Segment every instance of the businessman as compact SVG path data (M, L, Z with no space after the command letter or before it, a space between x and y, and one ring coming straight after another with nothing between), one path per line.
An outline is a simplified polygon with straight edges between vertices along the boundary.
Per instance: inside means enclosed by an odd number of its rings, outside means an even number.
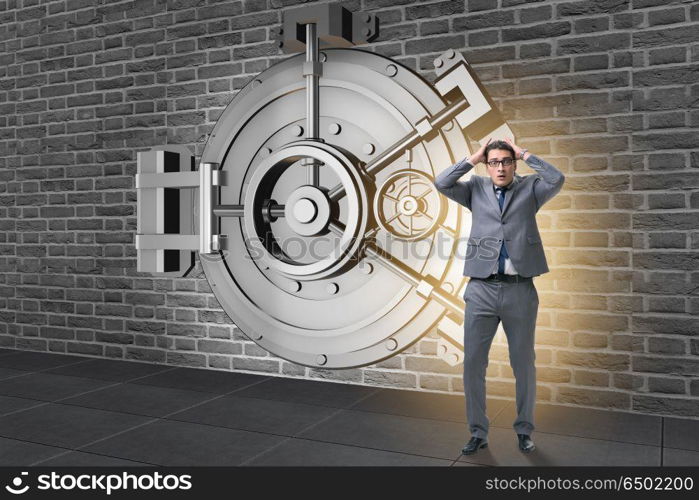
M564 182L564 175L554 166L514 144L512 139L496 140L489 139L475 154L449 167L436 177L434 183L439 192L469 209L472 214L472 226L468 241L463 275L471 277L464 293L465 309L464 332L464 387L467 415L471 438L462 450L462 454L472 454L488 445L489 420L486 415L485 374L492 340L501 320L508 342L510 363L516 380L516 402L517 416L513 424L521 452L528 453L536 449L530 433L535 429L533 416L536 397L535 328L539 299L532 277L549 272L535 216L540 207L560 191ZM466 181L458 180L481 162L485 162L488 176L473 175ZM521 176L516 173L516 160L523 160L535 171L534 175Z

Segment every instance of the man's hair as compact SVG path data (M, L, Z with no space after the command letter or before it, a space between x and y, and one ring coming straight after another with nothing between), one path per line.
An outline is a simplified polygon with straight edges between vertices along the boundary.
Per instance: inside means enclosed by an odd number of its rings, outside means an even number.
M485 160L487 163L489 151L496 149L506 150L510 152L513 159L517 159L513 148L507 142L500 140L494 140L489 143L486 147L484 152Z

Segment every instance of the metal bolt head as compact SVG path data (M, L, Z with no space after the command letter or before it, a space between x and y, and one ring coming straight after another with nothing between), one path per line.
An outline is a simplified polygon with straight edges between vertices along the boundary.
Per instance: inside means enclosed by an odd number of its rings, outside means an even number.
M390 64L386 66L386 74L389 76L394 76L397 74L398 70L395 64Z
M444 63L442 59L440 58L436 58L433 63L436 68L440 68L442 67Z
M326 292L329 294L333 295L338 293L339 289L339 285L337 283L331 282L333 283L328 283L326 286Z
M300 125L294 125L292 128L292 134L298 137L302 136L304 132L304 130L302 126Z
M375 151L375 146L371 143L365 143L362 148L364 153L368 155L370 155L374 153Z
M328 130L330 134L334 135L338 135L341 131L341 126L337 123L332 123L328 126Z
M359 266L359 268L362 273L367 275L372 273L373 269L373 265L371 263L365 262Z
M388 350L392 351L396 349L398 345L397 341L395 339L391 338L387 340L386 339L385 345Z
M456 55L454 50L452 49L448 49L445 53L446 58L451 59L453 59L455 56Z
M311 222L315 218L317 211L316 207L312 200L306 198L302 198L296 202L293 208L293 212L294 216L299 222L303 223L307 223Z
M325 365L327 362L327 356L322 354L316 357L316 363L319 365Z

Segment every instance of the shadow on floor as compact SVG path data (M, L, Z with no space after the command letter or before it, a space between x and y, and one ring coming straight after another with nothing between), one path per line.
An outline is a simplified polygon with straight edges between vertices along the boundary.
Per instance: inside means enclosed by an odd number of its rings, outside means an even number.
M170 466L233 465L424 465L428 466L537 465L575 466L596 465L699 465L699 421L694 420L538 404L533 437L538 449L528 456L519 453L512 425L515 415L514 402L495 399L488 400L488 413L491 424L488 448L468 457L459 454L469 435L462 396L186 368L46 353L0 349L0 465L27 466L166 465Z

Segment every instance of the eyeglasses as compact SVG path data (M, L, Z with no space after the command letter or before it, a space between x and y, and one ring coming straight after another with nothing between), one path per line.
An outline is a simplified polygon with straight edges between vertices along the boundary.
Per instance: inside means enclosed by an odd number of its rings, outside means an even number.
M512 165L515 161L513 158L506 158L502 160L492 160L487 162L487 164L491 167L496 168L501 162L504 167L508 167Z

